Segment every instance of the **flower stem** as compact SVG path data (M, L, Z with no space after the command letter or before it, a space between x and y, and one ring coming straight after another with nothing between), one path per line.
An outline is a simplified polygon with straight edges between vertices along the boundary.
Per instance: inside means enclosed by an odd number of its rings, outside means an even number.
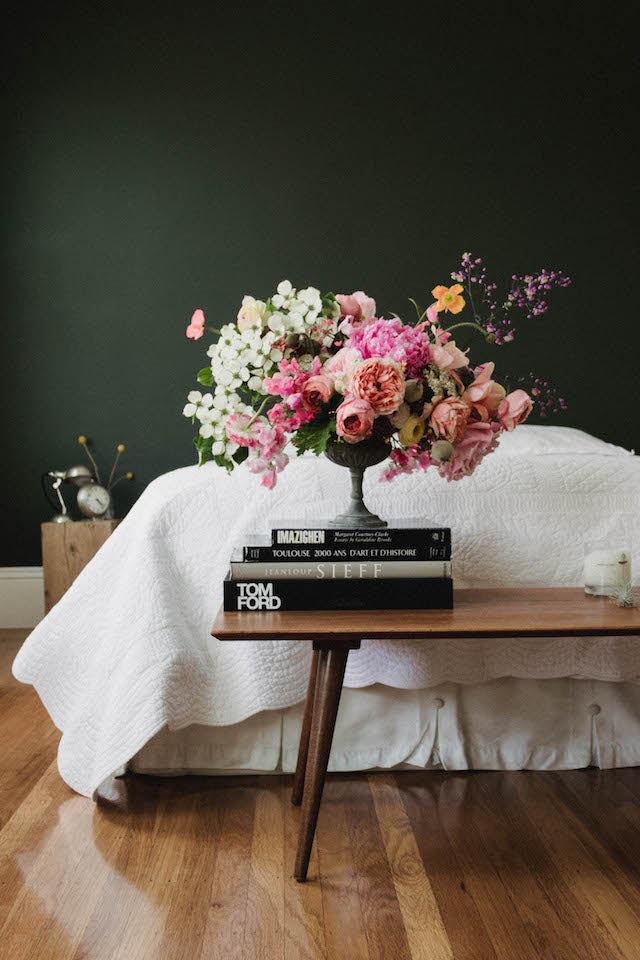
M245 429L248 429L258 417L264 408L270 396L266 396L258 409L251 418L247 424Z
M454 324L450 327L444 328L445 332L450 332L456 328L465 327L471 327L478 330L486 337L486 330L479 323L469 321L465 321Z

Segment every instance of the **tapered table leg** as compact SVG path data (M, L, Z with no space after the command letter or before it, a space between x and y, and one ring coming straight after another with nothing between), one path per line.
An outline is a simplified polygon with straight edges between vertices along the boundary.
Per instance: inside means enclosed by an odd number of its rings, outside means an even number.
M333 736L349 649L320 650L309 744L308 756L303 793L302 818L294 874L296 880L303 883L306 879L310 856Z
M320 651L314 648L310 671L303 718L299 746L297 762L292 791L291 802L295 805L300 805L302 800L308 753L317 677Z

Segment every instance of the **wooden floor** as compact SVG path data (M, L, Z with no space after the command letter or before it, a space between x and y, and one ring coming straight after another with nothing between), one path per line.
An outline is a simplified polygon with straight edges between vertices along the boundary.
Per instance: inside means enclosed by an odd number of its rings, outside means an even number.
M415 773L336 776L328 778L307 885L291 879L299 811L288 803L290 777L198 778L163 779L132 777L122 781L120 801L101 807L73 793L58 777L55 758L59 736L33 691L13 681L8 670L21 637L6 633L0 636L0 957L15 960L218 960L295 960L299 958L455 960L589 960L593 958L640 958L640 769L541 773Z

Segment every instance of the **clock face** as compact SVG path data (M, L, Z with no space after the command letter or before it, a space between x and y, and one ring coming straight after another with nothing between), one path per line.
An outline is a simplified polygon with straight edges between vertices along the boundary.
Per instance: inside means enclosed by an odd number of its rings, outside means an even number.
M78 506L82 513L90 517L100 516L106 512L110 506L111 500L110 494L106 489L99 485L94 483L83 485L78 492L77 499Z

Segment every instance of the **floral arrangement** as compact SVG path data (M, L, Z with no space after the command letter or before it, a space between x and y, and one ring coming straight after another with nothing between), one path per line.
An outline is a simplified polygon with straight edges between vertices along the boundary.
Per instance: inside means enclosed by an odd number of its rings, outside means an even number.
M183 414L200 424L195 441L201 464L211 459L230 470L244 461L270 490L289 461L285 447L289 440L299 455L308 450L320 456L333 443L357 444L373 439L389 445L389 461L382 473L381 480L433 466L449 481L471 474L486 455L495 449L503 432L512 430L529 416L535 401L540 415L567 407L547 381L535 378L528 392L520 387L509 392L494 376L494 362L475 365L453 336L454 329L469 328L483 335L487 343L504 344L514 339L513 314L518 310L535 319L547 311L547 295L554 286L565 287L572 281L564 274L542 269L538 275L513 276L510 290L500 299L495 283L488 282L482 260L466 253L452 275L453 285L438 285L431 291L434 302L423 311L414 300L415 322L377 316L376 301L361 291L346 295L322 294L313 287L297 290L285 279L266 302L245 295L236 320L217 329L208 327L202 309L195 310L187 329L187 338L200 339L208 329L220 335L207 351L211 364L199 372L198 381L213 392L190 391ZM457 320L468 302L471 319Z

